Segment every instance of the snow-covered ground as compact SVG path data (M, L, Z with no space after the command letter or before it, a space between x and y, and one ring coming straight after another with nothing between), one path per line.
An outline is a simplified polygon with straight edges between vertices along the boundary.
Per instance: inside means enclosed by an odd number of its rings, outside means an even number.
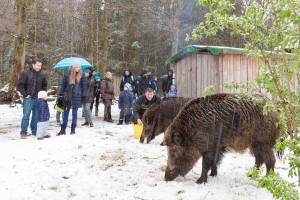
M116 125L119 112L117 106L113 105L113 118L116 123L103 122L103 105L101 104L100 117L94 117L94 127L79 127L85 121L81 116L81 110L79 110L78 128L75 135L70 135L70 128L67 129L67 136L55 136L59 129L55 123L55 113L53 109L53 102L48 102L51 110L50 128L51 138L42 140L38 140L32 136L24 140L20 140L20 123L22 116L22 109L21 105L11 108L7 105L0 105L0 200L55 200L76 199L80 200L99 199L187 199L226 200L251 199L255 200L262 199L266 200L273 199L271 194L265 189L258 189L256 182L249 179L245 174L254 164L254 159L248 152L242 155L235 153L227 153L218 169L218 177L208 177L208 183L200 185L195 183L201 172L201 159L189 174L185 177L179 177L171 182L164 182L164 172L167 160L166 147L160 146L163 136L158 137L149 144L140 144L138 140L133 137L133 125ZM275 171L279 172L286 180L291 180L287 177L288 169L287 164L277 160Z

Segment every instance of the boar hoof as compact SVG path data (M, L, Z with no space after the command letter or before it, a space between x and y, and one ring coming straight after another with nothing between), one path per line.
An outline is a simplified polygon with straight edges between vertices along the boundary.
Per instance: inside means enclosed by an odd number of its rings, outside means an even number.
M217 171L211 171L210 176L217 176Z
M200 177L196 182L198 184L200 184L205 183L203 184L207 183L207 178L204 178Z

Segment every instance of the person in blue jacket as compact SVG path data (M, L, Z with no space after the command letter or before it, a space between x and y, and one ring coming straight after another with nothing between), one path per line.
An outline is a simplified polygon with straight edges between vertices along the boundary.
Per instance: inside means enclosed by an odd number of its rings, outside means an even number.
M38 115L37 130L36 136L38 140L41 140L45 138L49 138L51 137L49 133L48 132L49 122L50 116L49 107L47 101L47 92L42 90L43 91L38 92L38 98L35 105L37 110Z
M83 99L85 99L87 95L87 79L83 73L81 68L81 64L79 60L74 60L72 64L72 65L67 72L65 72L62 83L60 92L59 93L60 96L63 96L64 102L63 122L61 126L61 129L57 135L57 136L61 135L65 135L66 133L65 131L67 126L70 109L72 108L72 117L71 130L71 134L75 134L75 130L77 123L77 115L78 109L82 104Z
M170 97L168 98L173 97L177 97L177 93L176 86L175 84L172 84L167 94L166 93L166 97Z
M130 92L131 84L127 83L124 86L124 88L119 97L119 99L118 106L121 111L120 110L119 123L116 125L122 125L123 123L124 120L126 125L127 124L130 122L130 118L132 114L133 105L134 101L134 97L131 91Z

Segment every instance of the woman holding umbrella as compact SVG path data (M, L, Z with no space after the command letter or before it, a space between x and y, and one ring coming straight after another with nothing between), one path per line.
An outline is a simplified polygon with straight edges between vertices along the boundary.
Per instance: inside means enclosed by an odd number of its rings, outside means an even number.
M79 60L74 60L71 66L67 72L65 72L62 82L61 88L59 94L61 96L63 96L64 102L63 122L61 126L61 129L57 135L65 135L66 133L65 131L67 126L69 113L71 108L72 108L72 117L71 130L71 134L75 134L75 130L77 122L77 113L78 109L82 104L82 99L86 98L87 86L87 80L84 74L82 73L81 64Z

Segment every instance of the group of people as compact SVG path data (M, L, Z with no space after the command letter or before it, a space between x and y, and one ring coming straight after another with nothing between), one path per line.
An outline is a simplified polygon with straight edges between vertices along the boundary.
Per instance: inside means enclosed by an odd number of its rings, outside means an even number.
M84 114L85 122L81 125L93 127L92 116L93 105L95 100L95 115L98 117L100 97L104 105L104 121L113 122L111 111L112 101L114 98L114 88L112 82L112 74L107 71L102 79L100 73L92 69L82 69L80 61L75 60L70 67L64 74L60 81L58 89L58 98L56 103L63 107L62 114L62 124L60 120L60 112L57 112L56 118L57 122L60 126L60 130L56 136L65 135L68 123L70 110L72 109L71 134L75 134L75 130L77 125L78 110L81 106ZM47 81L46 77L41 71L42 65L42 61L37 59L33 61L32 68L21 73L18 83L18 89L23 97L23 117L21 123L21 139L26 139L29 134L27 131L29 123L30 114L32 113L30 125L31 134L37 136L38 140L51 137L48 130L50 115L47 100ZM129 70L125 68L120 85L120 93L118 105L120 112L118 125L124 124L135 123L142 124L142 117L147 108L162 98L157 93L157 82L151 77L151 73L144 68L136 79ZM176 87L173 83L173 71L169 70L167 77L163 78L162 90L165 97L172 97L176 96Z

